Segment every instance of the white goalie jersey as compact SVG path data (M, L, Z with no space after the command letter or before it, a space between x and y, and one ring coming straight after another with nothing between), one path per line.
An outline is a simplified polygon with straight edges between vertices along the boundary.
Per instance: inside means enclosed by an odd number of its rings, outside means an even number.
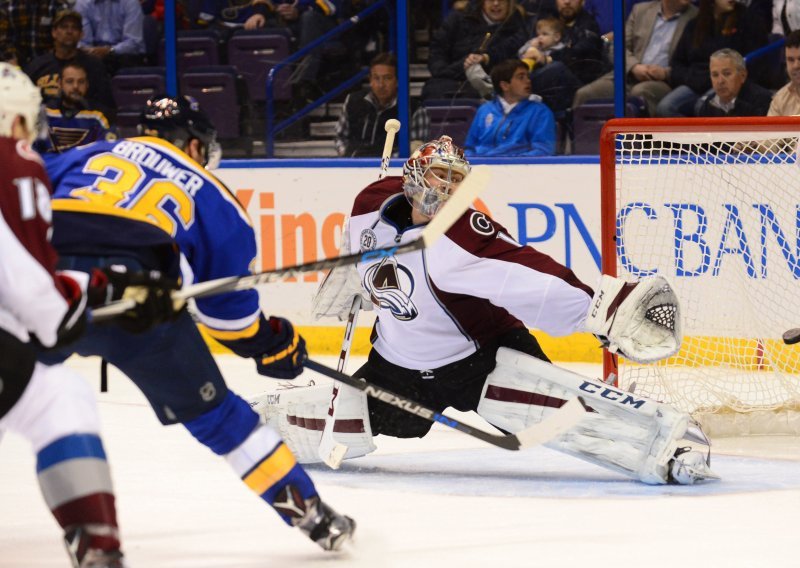
M591 289L578 280L572 271L532 248L518 244L504 228L479 211L470 210L456 222L443 238L425 250L396 256L378 255L357 265L360 280L378 314L374 348L387 360L397 365L416 370L434 369L469 356L484 343L513 328L525 327L539 329L557 337L582 330L592 296ZM367 187L356 199L347 234L350 250L363 252L408 242L417 238L424 227L411 225L408 219L397 219L397 215L408 215L409 208L402 190L402 177L388 177Z

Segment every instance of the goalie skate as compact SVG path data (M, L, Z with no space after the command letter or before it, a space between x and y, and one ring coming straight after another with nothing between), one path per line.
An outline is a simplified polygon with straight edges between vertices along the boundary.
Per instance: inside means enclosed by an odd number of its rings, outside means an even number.
M687 447L678 449L670 463L669 478L670 483L685 485L691 485L703 480L717 480L721 478L710 469L709 460L700 452L696 451L692 451Z
M304 500L296 489L288 484L277 496L273 506L277 511L291 518L292 525L296 527L313 541L326 551L337 551L352 537L355 529L355 522L352 518L339 514L320 500L318 496Z

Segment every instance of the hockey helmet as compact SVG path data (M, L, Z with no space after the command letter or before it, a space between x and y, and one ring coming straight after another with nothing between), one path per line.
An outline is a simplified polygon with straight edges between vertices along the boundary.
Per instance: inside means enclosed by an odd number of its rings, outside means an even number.
M437 139L422 145L412 154L403 166L403 187L405 195L413 207L420 213L428 217L433 217L448 198L453 188L453 184L459 183L460 179L454 181L454 174L460 174L460 178L466 177L470 170L470 165L464 157L463 150L455 145L449 136L442 136Z
M140 116L138 130L141 135L153 135L168 141L182 149L193 139L197 139L204 145L205 161L204 166L208 169L213 169L217 167L221 158L221 149L216 140L217 132L207 115L202 111L194 98L186 96L180 96L158 95L148 100L145 107Z
M43 118L42 100L40 90L36 87L25 73L17 67L3 62L0 66L0 135L8 137L12 136L12 127L14 120L17 116L22 116L29 134L28 142L33 142L40 134L42 129L46 127L46 122Z

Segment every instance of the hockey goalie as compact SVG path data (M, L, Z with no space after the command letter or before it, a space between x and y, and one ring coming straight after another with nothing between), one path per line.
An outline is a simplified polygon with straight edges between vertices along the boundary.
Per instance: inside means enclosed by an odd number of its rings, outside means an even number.
M500 430L515 433L540 421L573 397L581 396L592 411L576 426L547 444L551 447L650 484L688 484L717 477L710 469L710 453L687 449L682 439L706 440L689 415L660 403L551 365L530 329L562 336L581 331L591 332L613 353L645 364L676 354L681 343L680 310L676 296L666 279L657 276L630 283L604 274L595 291L580 281L572 271L531 247L520 245L503 227L483 213L470 209L430 248L394 257L382 257L331 272L320 287L313 306L314 316L346 318L355 295L362 295L362 306L377 311L369 359L354 375L440 412L449 407L462 411L474 411ZM339 447L346 447L345 458L364 456L375 449L373 436L422 437L430 430L431 423L349 387L311 386L282 391L279 397L265 396L254 402L257 410L276 426L301 462L327 461L331 437ZM423 145L405 162L402 176L387 177L366 187L357 197L343 235L342 253L371 250L414 239L471 170L461 151L447 136Z

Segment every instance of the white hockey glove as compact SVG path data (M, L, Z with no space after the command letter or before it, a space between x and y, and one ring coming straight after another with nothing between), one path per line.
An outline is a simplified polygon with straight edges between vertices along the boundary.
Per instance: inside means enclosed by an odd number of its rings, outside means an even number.
M603 274L587 315L586 330L595 334L608 349L638 363L651 363L672 356L679 351L682 337L679 301L674 291L665 278L661 276L648 277L632 283Z
M342 321L347 320L354 296L362 295L361 310L372 311L372 303L367 293L362 287L360 278L355 264L333 268L326 276L312 300L312 314L315 320L325 317L335 317ZM343 227L342 242L339 253L343 256L350 254L349 237L349 222Z

